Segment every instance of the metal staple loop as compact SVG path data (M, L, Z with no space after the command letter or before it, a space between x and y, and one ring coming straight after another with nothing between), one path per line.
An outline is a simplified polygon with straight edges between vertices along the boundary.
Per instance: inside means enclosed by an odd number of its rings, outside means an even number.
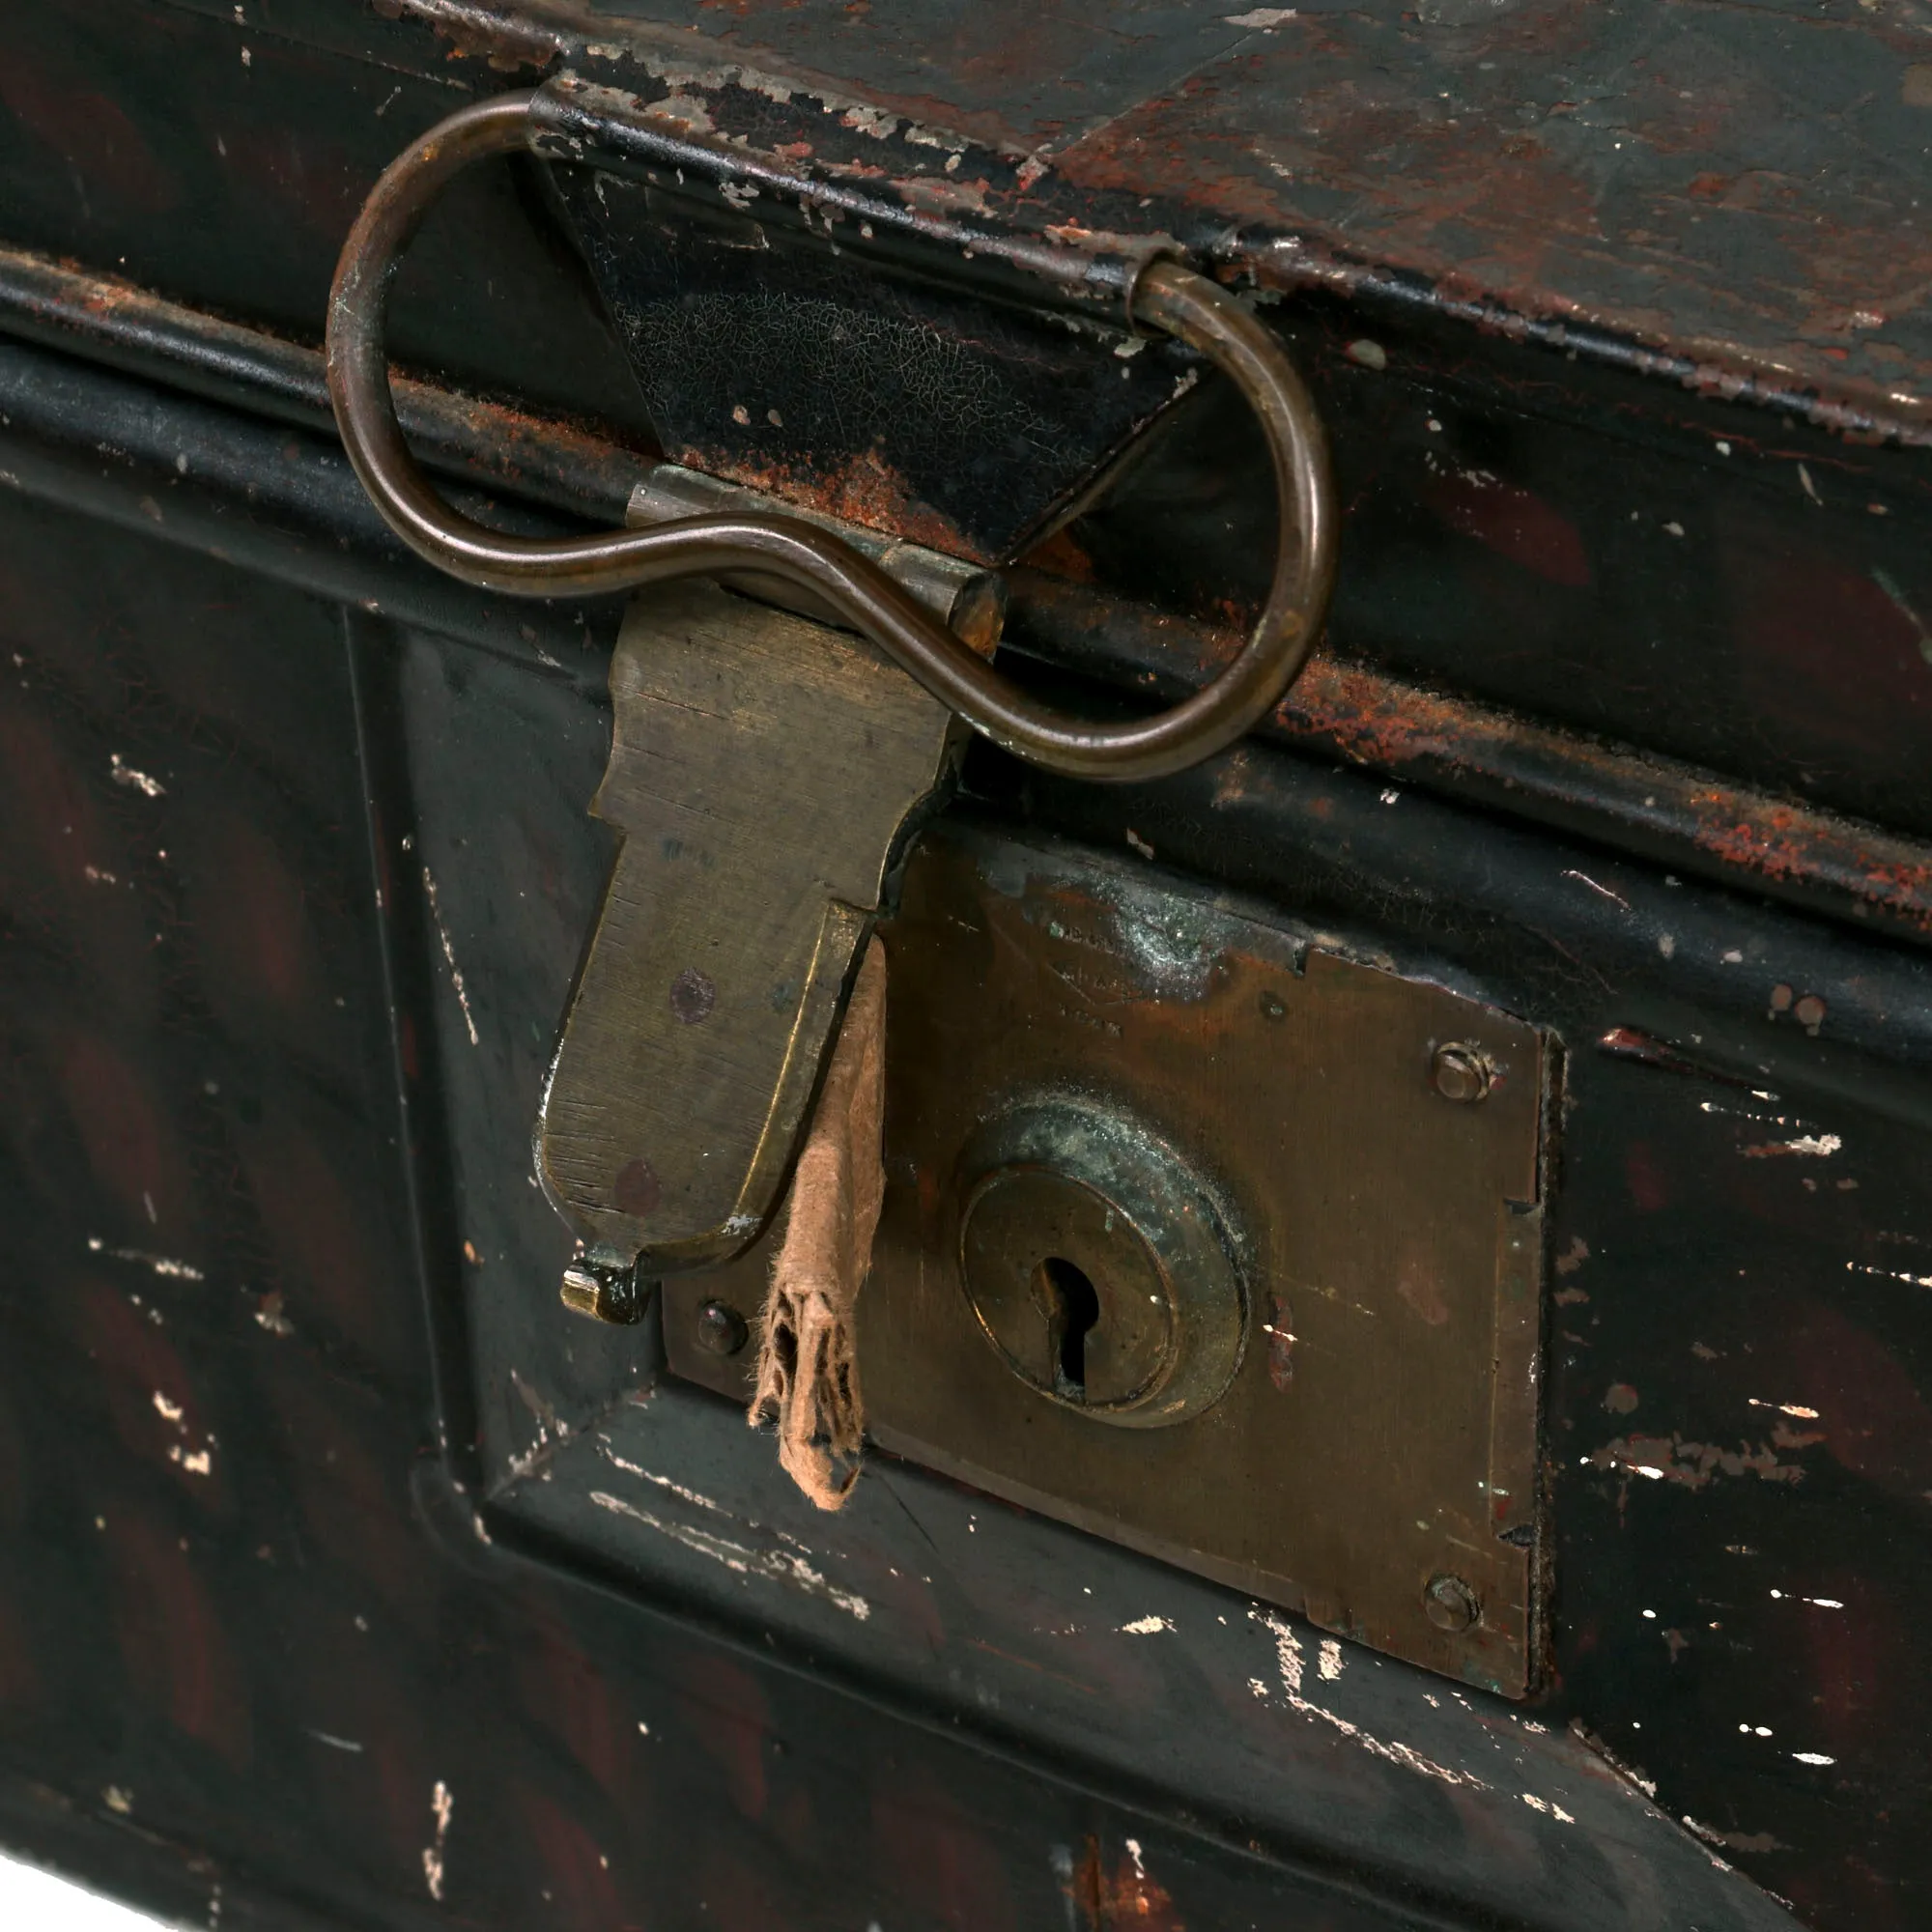
M530 144L532 94L507 95L459 111L424 134L385 170L347 238L331 291L327 334L327 379L336 420L355 471L391 528L427 560L470 584L526 596L609 592L684 577L755 568L814 591L972 727L1018 756L1059 773L1097 780L1141 781L1182 771L1238 739L1275 706L1304 666L1321 630L1335 573L1335 517L1326 439L1310 395L1272 333L1208 278L1159 258L1142 269L1128 299L1131 320L1171 333L1225 371L1258 414L1271 453L1278 503L1277 559L1268 597L1256 628L1233 661L1208 685L1165 712L1122 723L1086 723L1023 695L880 569L837 537L802 520L777 514L703 515L650 527L547 541L509 538L455 512L435 491L409 453L390 397L383 330L387 294L401 257L437 194L469 162Z

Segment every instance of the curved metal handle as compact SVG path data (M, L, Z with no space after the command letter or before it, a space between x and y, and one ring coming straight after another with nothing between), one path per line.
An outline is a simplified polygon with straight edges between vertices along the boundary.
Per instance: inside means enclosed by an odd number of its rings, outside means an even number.
M505 96L458 111L420 137L381 176L345 242L331 292L327 335L327 379L337 423L355 469L390 527L429 562L472 584L526 596L602 592L753 567L814 591L949 708L993 742L1041 767L1078 777L1132 781L1166 776L1199 762L1242 735L1277 703L1310 657L1327 609L1335 569L1334 515L1326 439L1307 389L1272 334L1214 283L1170 260L1153 260L1141 270L1128 300L1130 319L1174 334L1226 372L1254 408L1269 443L1279 505L1277 562L1261 620L1235 659L1205 688L1150 719L1111 724L1085 723L1023 695L874 564L838 538L799 519L771 514L703 515L652 527L545 541L510 538L457 513L439 496L411 457L392 408L383 335L386 297L401 256L434 199L457 172L480 157L527 147L534 129L531 93Z

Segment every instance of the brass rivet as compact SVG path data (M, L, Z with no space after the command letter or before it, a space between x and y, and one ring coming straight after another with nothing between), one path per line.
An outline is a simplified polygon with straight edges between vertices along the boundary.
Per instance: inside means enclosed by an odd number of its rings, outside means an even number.
M1424 1591L1423 1605L1430 1622L1437 1628L1449 1634L1464 1634L1481 1619L1481 1605L1476 1594L1466 1582L1454 1575L1442 1574L1433 1578Z
M1457 1103L1474 1103L1486 1097L1494 1079L1489 1061L1474 1047L1461 1042L1449 1042L1436 1047L1432 1061L1431 1077L1435 1090L1444 1097Z
M702 1304L696 1313L696 1337L698 1346L710 1352L726 1357L738 1354L746 1345L749 1335L748 1323L739 1312L725 1303L713 1299Z

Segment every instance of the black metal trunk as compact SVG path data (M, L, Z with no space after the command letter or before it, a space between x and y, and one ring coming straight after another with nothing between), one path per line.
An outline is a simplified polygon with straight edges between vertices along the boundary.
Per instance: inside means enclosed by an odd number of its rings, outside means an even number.
M937 8L30 0L7 22L0 83L0 1840L157 1909L213 1924L1042 1932L1231 1926L1918 1927L1932 1914L1932 1667L1915 1632L1932 1578L1932 784L1931 71L1917 0L1810 10L1428 0L1416 11ZM1256 304L1303 370L1334 444L1342 571L1323 653L1256 734L1175 780L1111 787L1048 777L982 743L906 863L905 956L944 906L1061 894L1018 956L1065 968L1096 1094L1191 1000L1132 921L1274 934L1284 976L1322 953L1496 1016L1541 1055L1522 1198L1534 1496L1492 1512L1529 1583L1517 1649L1441 1675L1442 1647L1161 1545L1075 1527L1065 1467L1028 1469L1029 1509L979 1461L878 1452L842 1515L813 1513L694 1352L697 1303L755 1297L754 1263L666 1290L635 1328L577 1321L555 1299L574 1243L537 1183L530 1129L615 845L587 809L610 755L609 665L623 600L511 601L440 576L389 533L335 440L320 353L336 251L389 157L466 99L542 86L550 145L465 177L413 247L390 320L402 421L453 501L508 531L610 526L659 458L1002 571L1009 605L999 668L1079 710L1118 714L1195 689L1233 656L1265 591L1275 518L1264 444L1235 394L1178 344L1138 346L1107 304L1148 251L1186 258ZM1323 1454L1392 1458L1434 1398L1422 1372ZM1285 1402L1321 1371L1318 1322L1267 1361ZM952 1171L889 1168L890 1181L941 1226ZM1271 1052L1252 1001L1200 1054ZM1235 1114L1208 1194L1254 1187ZM1426 1177L1364 1218L1423 1216Z

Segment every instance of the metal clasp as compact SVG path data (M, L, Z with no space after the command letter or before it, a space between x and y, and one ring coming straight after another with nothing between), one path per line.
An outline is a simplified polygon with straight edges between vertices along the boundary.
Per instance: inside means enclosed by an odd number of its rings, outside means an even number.
M529 597L654 586L629 612L612 662L613 745L594 809L625 838L567 1017L537 1130L538 1170L586 1250L570 1305L609 1317L636 1307L611 1281L720 1262L749 1244L771 1215L857 959L895 858L945 780L960 723L1037 766L1091 779L1148 781L1191 766L1237 739L1278 703L1315 647L1334 582L1335 526L1326 440L1309 395L1273 333L1217 285L1173 260L1143 259L1119 288L1117 323L1171 333L1223 370L1255 409L1272 456L1279 504L1278 557L1265 606L1246 644L1208 685L1156 715L1102 724L1071 717L1022 692L988 663L1001 610L998 580L984 571L665 465L640 485L630 528L551 541L511 538L457 513L412 460L394 412L383 338L385 298L403 249L442 186L476 158L537 146L555 108L539 90L467 107L423 135L384 172L351 230L330 294L327 370L336 419L355 469L389 526L420 555L465 582Z

